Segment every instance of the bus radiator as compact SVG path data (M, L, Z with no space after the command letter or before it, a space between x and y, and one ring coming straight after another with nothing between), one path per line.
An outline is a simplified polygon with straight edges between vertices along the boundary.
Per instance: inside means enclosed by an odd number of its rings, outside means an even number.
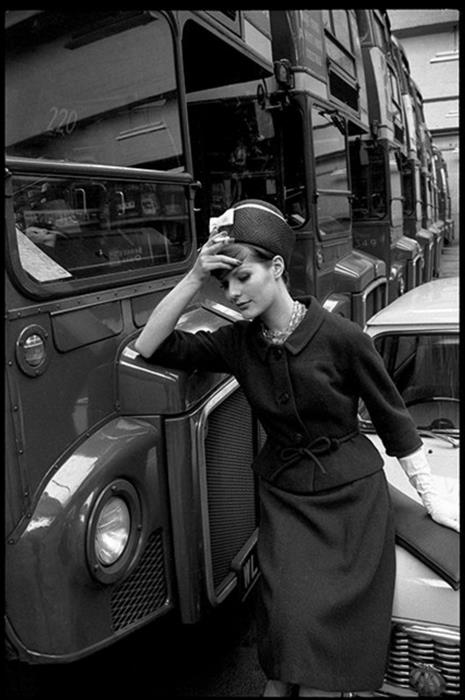
M230 572L231 561L243 546L256 528L257 520L255 480L251 465L254 455L254 434L250 407L242 391L238 389L231 394L211 412L208 418L208 431L205 443L206 473L208 497L208 517L211 553L213 583L216 591L220 588Z

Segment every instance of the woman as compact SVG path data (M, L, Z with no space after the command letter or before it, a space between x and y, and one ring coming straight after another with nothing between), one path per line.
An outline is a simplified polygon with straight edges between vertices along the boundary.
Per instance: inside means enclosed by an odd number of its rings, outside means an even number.
M258 649L260 662L269 680L264 695L286 696L299 685L299 695L337 695L341 692L377 690L383 681L389 639L395 570L394 526L382 459L370 441L357 430L357 405L361 396L389 454L397 456L434 520L458 529L457 516L433 494L429 471L414 424L370 339L355 323L325 311L315 298L293 300L285 280L295 236L277 207L259 200L243 200L213 222L210 238L203 246L192 269L156 307L134 346L148 360L178 368L198 368L235 374L267 435L266 443L252 466L259 478L260 512L258 555L261 572L258 611ZM245 319L211 333L202 330L195 334L173 330L178 318L211 273L219 278L227 297L234 302Z

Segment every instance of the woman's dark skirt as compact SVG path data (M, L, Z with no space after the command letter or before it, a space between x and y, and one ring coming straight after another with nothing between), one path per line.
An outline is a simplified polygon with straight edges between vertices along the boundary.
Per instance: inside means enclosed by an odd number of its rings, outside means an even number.
M376 690L382 685L389 643L395 572L394 523L385 474L382 469L367 477L327 491L305 495L290 493L261 480L260 485L261 516L259 532L258 554L261 571L260 590L257 614L259 660L268 678L328 691L353 691Z

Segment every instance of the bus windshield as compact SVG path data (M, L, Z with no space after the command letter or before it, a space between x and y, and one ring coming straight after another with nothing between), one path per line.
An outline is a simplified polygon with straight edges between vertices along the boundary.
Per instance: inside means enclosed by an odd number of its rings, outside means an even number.
M126 271L153 272L154 267L183 261L190 255L192 246L188 213L188 194L183 183L159 183L152 180L122 179L73 176L42 176L14 173L12 181L17 250L21 268L36 283L43 284L68 280L95 277L102 281L102 275Z
M6 47L6 155L121 166L134 166L181 172L186 169L182 143L172 34L167 21L161 14L138 11L125 11L68 13L41 11L23 21L11 22L4 36Z

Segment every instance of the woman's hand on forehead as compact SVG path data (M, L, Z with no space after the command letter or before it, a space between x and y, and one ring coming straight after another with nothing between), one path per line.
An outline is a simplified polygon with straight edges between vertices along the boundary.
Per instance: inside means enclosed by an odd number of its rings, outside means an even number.
M226 246L234 242L234 238L229 236L227 232L221 231L214 232L200 249L197 259L192 269L192 273L203 280L214 270L224 270L231 271L240 265L241 261L233 257L221 253L221 250Z

